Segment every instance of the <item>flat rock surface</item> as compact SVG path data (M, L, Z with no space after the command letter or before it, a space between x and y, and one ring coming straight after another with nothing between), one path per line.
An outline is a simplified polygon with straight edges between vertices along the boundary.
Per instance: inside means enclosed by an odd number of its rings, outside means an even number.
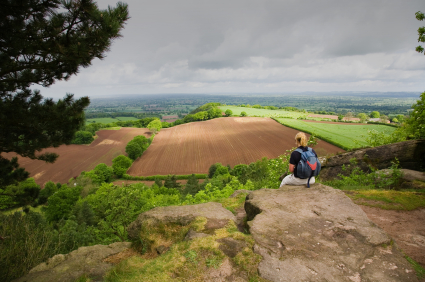
M207 220L206 229L218 229L224 227L232 219L236 224L236 218L230 211L226 209L219 203L211 202L207 203L194 205L180 206L157 207L141 214L138 217L135 221L131 223L127 229L129 237L137 238L141 229L143 222L147 221L160 222L164 224L171 223L177 223L183 225L189 224L197 217L205 217Z
M385 210L374 207L360 206L367 215L370 220L371 220L389 234L394 239L405 254L412 258L423 267L425 267L425 209L418 209L410 211Z
M121 252L130 247L131 243L129 242L119 242L108 245L98 245L87 247L82 247L66 255L60 254L51 258L46 262L35 267L26 275L14 281L19 282L73 282L83 275L86 274L91 280L89 281L103 281L103 276L114 266L110 263L102 261L110 256Z
M399 250L397 246L385 232L368 219L364 212L340 191L321 184L314 184L309 190L303 186L285 186L280 190L265 189L254 191L248 195L245 205L250 231L256 243L253 249L264 257L258 268L261 277L272 281L418 281L415 272Z

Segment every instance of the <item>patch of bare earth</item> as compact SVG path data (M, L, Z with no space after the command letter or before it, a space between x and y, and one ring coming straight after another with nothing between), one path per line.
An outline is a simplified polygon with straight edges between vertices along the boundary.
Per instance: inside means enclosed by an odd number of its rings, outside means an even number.
M52 164L42 161L18 156L18 160L20 166L25 168L30 173L30 177L34 177L37 184L43 185L49 181L65 183L71 178L80 175L82 171L87 171L91 170L97 165L101 163L111 166L113 158L125 153L125 148L128 142L136 136L141 135L150 136L149 130L144 128L122 128L119 130L102 130L97 132L98 136L90 145L63 145L56 148L48 148L41 151L40 153L48 152L57 153L60 157ZM15 153L7 153L1 155L7 158L11 158L17 156Z
M425 267L425 209L418 209L411 211L385 210L378 208L360 205L363 211L367 214L368 218L390 235L404 252L407 255L419 263L423 267Z
M296 146L294 138L298 130L286 127L269 118L247 117L227 117L201 122L195 122L164 129L157 135L149 148L140 158L135 161L127 173L134 176L141 176L175 174L207 173L210 166L218 162L224 165L228 164L232 166L254 162L264 157L275 158ZM314 148L317 153L322 156L345 151L333 145L321 140Z

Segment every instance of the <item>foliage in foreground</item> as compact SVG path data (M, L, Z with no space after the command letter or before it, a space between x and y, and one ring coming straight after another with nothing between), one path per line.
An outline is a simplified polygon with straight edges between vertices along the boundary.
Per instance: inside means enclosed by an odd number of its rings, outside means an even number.
M51 99L44 99L38 90L32 90L30 85L37 84L47 87L59 80L66 80L78 73L81 67L88 67L95 58L102 59L114 39L121 37L120 32L128 18L127 5L119 2L116 8L110 7L106 10L99 10L94 0L80 1L60 1L56 0L36 1L25 0L21 1L4 0L0 8L1 28L0 40L1 44L0 61L0 133L0 152L14 152L22 156L49 162L53 162L58 156L53 153L39 153L42 149L71 143L75 133L85 123L84 110L89 104L89 97L84 97L74 101L73 94L67 94L65 98L56 102ZM0 156L0 188L27 179L28 174L18 167L16 159L9 160Z
M237 272L244 272L249 281L266 281L259 277L257 270L258 264L261 260L261 256L253 252L253 247L254 241L251 236L242 233L238 231L234 223L230 223L224 228L215 231L214 235L203 238L199 238L189 241L183 241L185 235L190 228L197 231L201 231L206 222L205 218L197 218L192 224L187 226L173 225L162 226L146 229L142 242L149 242L149 245L138 244L145 255L141 256L135 256L123 261L114 268L107 277L106 281L120 281L125 277L125 281L139 281L141 276L147 281L173 281L177 278L180 281L203 281L210 270L218 269L226 259L230 259L235 265ZM223 238L232 238L245 245L244 249L233 258L228 258L218 246L217 240ZM155 247L163 244L170 246L170 250L160 256L156 255Z
M15 257L15 262L6 276L0 276L1 280L7 281L22 276L31 268L40 262L60 252L67 253L81 246L88 246L98 244L108 244L118 241L124 241L128 240L126 228L141 213L158 206L181 205L203 203L213 201L217 201L227 205L232 212L240 202L234 203L227 198L236 190L241 189L251 190L263 188L278 188L280 175L288 166L288 156L284 155L278 158L269 160L265 158L249 165L236 166L233 170L220 164L213 177L201 184L197 183L198 175L189 175L188 185L181 189L170 176L166 177L162 187L155 184L149 187L141 183L119 187L109 183L112 176L112 168L102 164L97 166L94 170L84 173L66 185L57 186L52 183L46 184L49 188L43 195L43 201L47 201L47 206L42 206L43 214L36 217L14 212L10 215L2 215L0 235L7 238L1 241L0 256L5 257ZM34 252L31 262L24 262L26 256L25 249L37 249L37 240L44 240L49 247L47 252ZM35 224L46 233L38 233L31 228L23 228L18 231L12 228L13 223L16 218L22 218L29 221L21 226ZM28 240L25 248L15 249L17 244L25 245L19 241L11 241L9 232L19 232L22 238L34 236L34 240ZM215 265L214 260L210 259L207 265Z

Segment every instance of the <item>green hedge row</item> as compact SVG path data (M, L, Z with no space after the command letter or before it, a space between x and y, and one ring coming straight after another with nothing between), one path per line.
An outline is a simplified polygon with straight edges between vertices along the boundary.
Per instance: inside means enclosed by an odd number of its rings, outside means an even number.
M340 148L341 148L346 151L350 151L352 149L350 148L335 142L327 138L312 132L303 129L302 131L309 134L313 134L318 138L329 143L334 145ZM284 126L298 130L302 130L296 127L281 123L277 119L273 118L271 118L280 124L284 125Z
M155 179L164 180L170 175L164 175L144 176L131 176L127 174L123 174L123 179L128 180L133 180L150 181L154 181ZM186 175L176 175L177 180L188 179L192 175L190 174ZM195 177L198 179L205 179L207 178L207 174L195 174Z
M400 126L396 124L392 124L379 122L368 121L367 124L374 124L383 125L387 126L394 127L398 128Z

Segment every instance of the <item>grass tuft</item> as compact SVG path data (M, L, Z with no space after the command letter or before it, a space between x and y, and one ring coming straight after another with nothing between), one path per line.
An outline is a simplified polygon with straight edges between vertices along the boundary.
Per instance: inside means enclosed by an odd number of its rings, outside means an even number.
M425 193L411 192L402 191L386 190L360 190L356 191L351 191L350 193L346 193L348 197L349 197L357 204L365 205L379 208L389 210L406 210L410 211L415 209L425 207Z

